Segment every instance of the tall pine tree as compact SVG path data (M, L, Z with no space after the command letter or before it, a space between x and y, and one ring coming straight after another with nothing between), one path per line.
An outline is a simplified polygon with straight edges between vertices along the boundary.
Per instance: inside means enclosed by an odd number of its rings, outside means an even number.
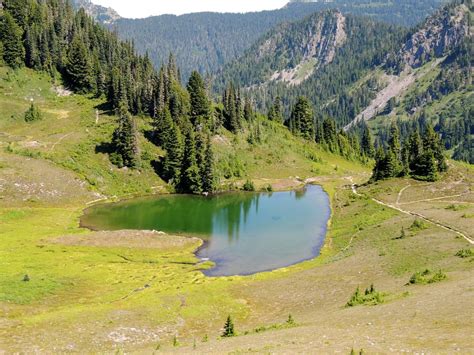
M12 15L8 11L4 11L2 16L0 18L0 38L3 43L3 59L7 65L13 68L18 68L23 66L25 58L25 51L23 46L22 39L23 32L21 28L15 21Z

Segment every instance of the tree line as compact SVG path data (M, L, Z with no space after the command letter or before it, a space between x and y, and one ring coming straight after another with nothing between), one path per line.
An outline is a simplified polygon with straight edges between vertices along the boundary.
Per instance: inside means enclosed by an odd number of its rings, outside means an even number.
M448 170L448 168L444 154L444 148L441 142L440 136L434 130L430 123L426 123L421 134L417 127L402 141L400 137L400 132L396 122L392 122L389 133L388 140L386 147L379 146L376 152L372 180L376 181L395 177L410 176L420 180L435 181L439 178L439 174Z

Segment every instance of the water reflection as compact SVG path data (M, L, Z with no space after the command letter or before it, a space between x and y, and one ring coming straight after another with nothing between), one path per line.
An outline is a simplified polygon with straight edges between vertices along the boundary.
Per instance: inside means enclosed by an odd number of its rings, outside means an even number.
M319 186L309 186L296 191L255 194L247 193L239 193L225 194L214 197L182 196L166 196L155 198L137 199L113 204L97 206L87 210L81 221L84 226L104 230L137 229L160 230L172 234L195 235L207 239L207 243L198 253L199 257L211 259L216 263L216 267L205 272L209 275L223 275L248 274L289 265L317 255L324 239L327 221L329 217L329 204L327 196Z

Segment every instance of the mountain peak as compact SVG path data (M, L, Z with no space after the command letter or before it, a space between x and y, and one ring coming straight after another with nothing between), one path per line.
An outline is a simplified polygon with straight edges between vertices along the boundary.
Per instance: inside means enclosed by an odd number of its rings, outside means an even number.
M121 17L114 9L94 4L91 0L72 0L72 3L75 8L83 8L86 12L89 15L95 19L100 23L105 24L111 24L121 18Z

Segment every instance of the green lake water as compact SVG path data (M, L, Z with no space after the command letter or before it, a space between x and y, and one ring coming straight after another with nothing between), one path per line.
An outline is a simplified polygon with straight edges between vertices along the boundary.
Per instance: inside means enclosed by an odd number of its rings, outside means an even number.
M288 266L317 256L324 242L327 222L330 217L330 209L328 196L320 186L309 185L302 189L295 191L267 193L231 193L208 197L184 195L174 195L134 199L112 204L97 205L86 210L81 220L83 226L96 230L116 230L127 229L164 231L165 233L200 237L205 240L205 245L196 252L198 258L211 260L217 265L204 273L209 276L246 275Z

